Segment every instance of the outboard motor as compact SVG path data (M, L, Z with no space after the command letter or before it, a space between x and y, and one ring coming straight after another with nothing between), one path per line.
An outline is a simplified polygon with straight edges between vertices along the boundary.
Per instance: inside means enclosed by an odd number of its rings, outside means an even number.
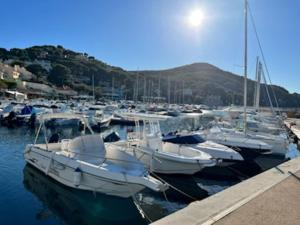
M28 122L28 124L30 128L34 128L35 127L36 119L36 113L32 113Z
M59 134L58 133L54 133L50 138L48 142L51 143L58 143L59 141Z
M109 134L102 140L105 142L115 142L120 140L121 139L118 133L117 132L113 132Z
M14 127L14 126L16 122L16 113L13 111L12 110L6 118L6 123L7 127L11 128Z

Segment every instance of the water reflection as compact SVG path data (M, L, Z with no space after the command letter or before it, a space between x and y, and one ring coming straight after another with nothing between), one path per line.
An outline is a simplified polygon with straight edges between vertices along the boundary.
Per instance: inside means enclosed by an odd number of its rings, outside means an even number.
M23 171L24 178L23 183L26 189L32 193L43 203L41 209L36 214L36 219L40 221L46 221L56 217L63 222L70 225L92 224L146 224L147 221L142 218L132 200L133 199L124 199L105 195L97 193L95 196L92 192L83 191L72 189L60 184L29 165L26 165Z

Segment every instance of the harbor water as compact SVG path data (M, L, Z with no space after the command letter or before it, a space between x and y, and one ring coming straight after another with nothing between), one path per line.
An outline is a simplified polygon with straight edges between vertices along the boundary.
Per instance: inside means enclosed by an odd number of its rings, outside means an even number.
M88 224L148 224L184 207L195 199L202 199L210 195L220 191L248 177L237 175L231 179L214 179L213 176L198 175L190 176L162 176L162 178L176 187L188 195L188 197L174 190L168 190L165 194L161 193L156 193L146 189L136 195L132 198L125 199L87 191L76 190L65 186L55 181L36 169L26 164L22 154L27 144L33 143L35 136L35 130L30 129L23 127L15 129L11 129L4 127L0 127L0 150L1 154L0 161L0 224L67 224L71 225ZM120 127L116 126L112 128L118 131L122 138L126 133L128 127ZM280 159L275 163L281 163ZM254 174L260 172L255 170Z

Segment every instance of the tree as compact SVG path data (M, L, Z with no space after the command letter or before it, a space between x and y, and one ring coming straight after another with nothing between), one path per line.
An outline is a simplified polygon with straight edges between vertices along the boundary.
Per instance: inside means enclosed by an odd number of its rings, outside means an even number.
M4 59L8 59L9 54L9 50L8 52L5 48L0 48L0 58L6 60Z
M71 72L69 68L65 66L60 64L56 64L51 70L49 76L48 75L48 80L52 83L58 86L62 86L67 84L70 83L70 78L71 78L70 74Z
M15 60L9 64L13 67L16 65L20 65L18 66L23 67L25 66L25 63L22 61L18 60Z
M27 70L32 73L36 75L38 76L36 77L46 76L48 74L47 70L42 67L41 65L37 64L31 64L27 66L26 65L26 70Z

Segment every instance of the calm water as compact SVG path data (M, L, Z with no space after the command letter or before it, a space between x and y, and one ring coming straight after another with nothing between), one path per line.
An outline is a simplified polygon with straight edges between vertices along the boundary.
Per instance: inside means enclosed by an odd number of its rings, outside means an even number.
M135 196L135 202L131 199L124 199L97 193L95 196L92 192L75 190L64 186L46 176L36 169L26 164L23 158L23 151L26 145L33 142L34 138L34 131L26 128L12 129L0 127L0 150L1 154L0 161L0 224L67 224L71 225L90 224L99 224L103 225L118 224L148 224L150 220L144 219L143 213L152 221L156 220L186 206L192 200L171 190L167 192L168 202L161 193L155 193L149 190L144 191ZM164 176L163 178L174 185L195 198L202 199L209 195L213 194L238 182L237 180L229 181L221 181L205 179L200 176ZM123 138L127 128L116 127Z

